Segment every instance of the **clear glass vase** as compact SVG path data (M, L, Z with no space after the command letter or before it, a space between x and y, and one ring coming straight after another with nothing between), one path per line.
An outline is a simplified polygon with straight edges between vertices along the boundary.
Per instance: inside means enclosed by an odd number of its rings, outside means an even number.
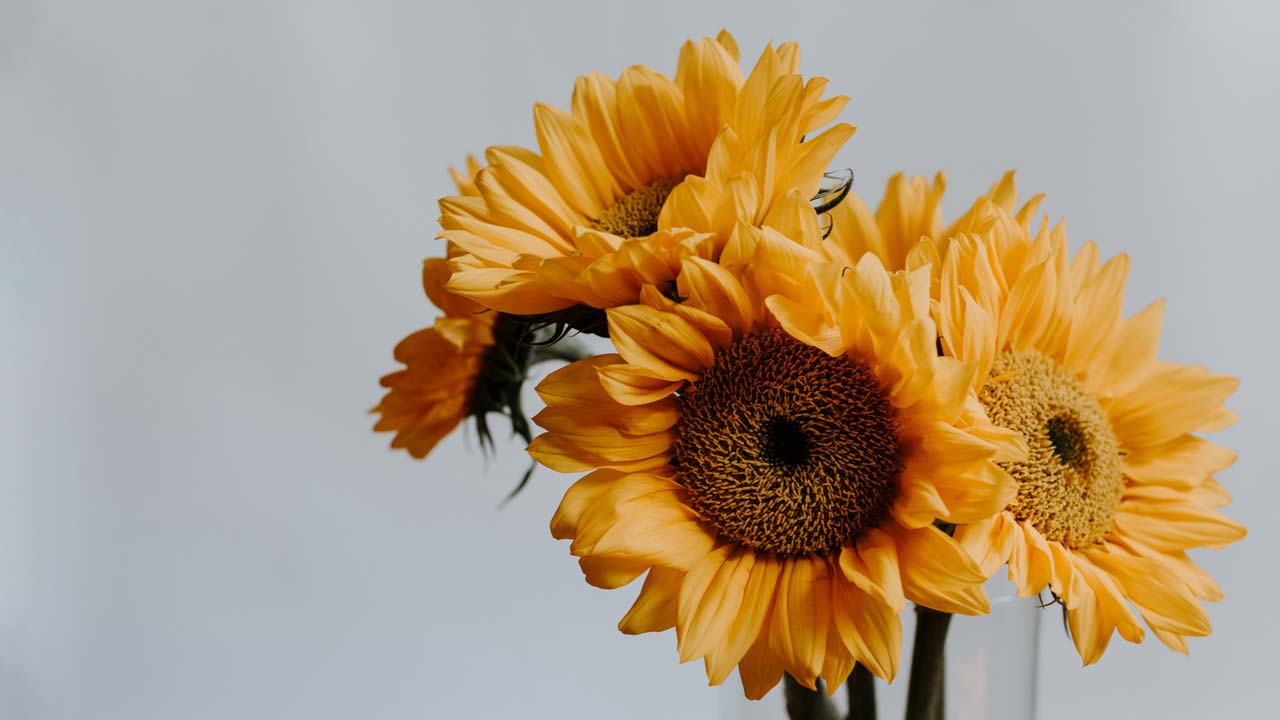
M1034 720L1036 713L1036 691L1040 617L1053 609L1043 609L1035 598L1017 598L1011 585L1001 575L986 584L992 608L990 614L978 617L954 616L946 638L945 703L945 720ZM730 678L720 689L718 720L787 720L782 683L760 701L746 701L737 678ZM876 680L876 700L879 720L899 720L904 719L916 614L908 609L903 615L903 659L898 677L891 686ZM842 687L833 697L841 718L847 710L847 697Z

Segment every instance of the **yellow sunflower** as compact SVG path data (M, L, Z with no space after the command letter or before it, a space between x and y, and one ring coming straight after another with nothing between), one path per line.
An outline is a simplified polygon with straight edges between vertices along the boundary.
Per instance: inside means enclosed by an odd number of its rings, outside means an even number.
M724 251L724 265L693 256L682 260L672 294L650 285L640 289L640 304L606 310L616 353L570 364L538 384L546 408L533 419L547 431L533 441L528 451L547 467L566 472L592 471L569 488L550 525L554 537L569 540L590 585L618 588L647 573L639 596L618 627L627 634L675 629L681 661L703 657L710 683L720 684L737 666L747 697L760 698L787 672L812 690L820 677L833 692L859 663L889 681L897 672L901 641L899 614L908 599L943 611L976 614L988 609L978 566L935 522L976 522L1001 511L1017 488L996 463L1024 457L1018 437L966 412L970 367L936 354L927 272L889 274L872 255L845 272L833 265L805 279L804 268L819 259L820 234L794 241L773 230L740 225ZM814 302L837 321L814 336L810 305Z
M444 314L431 327L411 333L396 346L393 357L406 367L384 376L380 383L388 391L372 412L380 416L374 427L375 431L395 432L390 447L405 450L418 459L423 458L473 411L473 396L488 353L494 346L494 324L498 314L484 311L471 301L449 293L444 288L450 274L446 258L433 258L424 262L423 283L427 296Z
M578 305L601 308L636 302L637 287L653 280L631 264L636 254L658 257L673 267L686 255L715 257L739 221L761 226L799 211L814 212L807 202L819 189L827 164L854 129L841 123L813 136L840 112L848 98L823 98L825 78L804 79L796 72L800 53L794 42L767 48L744 80L734 39L724 31L716 39L704 38L684 44L674 79L642 65L625 69L617 80L595 73L577 79L570 113L541 103L533 109L539 152L513 147L493 147L485 154L489 164L476 175L477 195L441 199L443 236L464 252L452 262L451 290L499 311L525 315L549 313Z
M518 393L529 356L526 327L446 289L451 274L448 258L430 258L423 263L422 280L426 297L443 313L432 326L410 334L395 347L394 358L406 367L384 376L380 384L388 390L371 413L379 415L374 431L395 433L390 447L405 450L412 456L421 460L468 416L475 418L482 444L492 442L487 423L487 413L496 412L510 416L515 432L529 439L528 425L519 407ZM468 156L466 172L448 168L462 196L479 196L473 179L480 166L476 159ZM451 244L446 247L450 257L457 256L458 250Z
M1246 528L1215 510L1230 499L1212 475L1230 465L1236 456L1197 435L1229 426L1235 417L1222 403L1237 388L1237 380L1197 367L1156 360L1164 303L1157 302L1130 318L1122 318L1123 291L1130 260L1121 254L1102 265L1092 242L1069 261L1064 227L1041 224L1033 238L1029 222L1039 198L1015 212L1013 176L1009 174L965 216L973 232L951 236L940 278L939 327L945 352L976 368L971 385L991 421L1024 437L1030 451L1027 460L1003 465L1018 482L1018 495L1000 515L959 528L956 537L990 574L1007 562L1009 577L1025 597L1049 588L1065 608L1073 642L1086 665L1098 661L1115 630L1127 641L1140 642L1145 637L1131 603L1160 640L1178 652L1187 653L1186 637L1210 634L1209 620L1199 600L1219 600L1220 588L1186 556L1189 548L1220 547L1244 537Z
M931 182L923 177L909 177L897 172L887 182L883 198L874 214L854 191L829 212L830 228L828 243L841 251L848 262L856 262L864 253L871 252L879 258L886 268L902 269L907 267L907 255L922 237L945 238L951 233L942 231L941 201L946 185L945 175L938 173Z

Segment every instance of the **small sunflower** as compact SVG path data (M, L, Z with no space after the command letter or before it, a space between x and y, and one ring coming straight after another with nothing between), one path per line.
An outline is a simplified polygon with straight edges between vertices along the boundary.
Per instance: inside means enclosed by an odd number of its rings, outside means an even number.
M382 377L381 384L388 391L371 413L379 415L374 431L395 433L390 447L405 450L415 458L422 459L466 418L474 417L482 445L493 443L487 421L490 412L509 416L514 432L528 441L532 436L520 405L519 392L530 362L555 356L554 352L534 345L538 338L526 323L487 309L446 289L451 274L448 258L430 258L424 262L422 276L425 295L443 313L432 326L412 333L395 346L394 358L406 367ZM468 156L466 173L448 168L462 196L479 196L473 179L481 166L475 158ZM447 245L450 258L459 254L455 246Z
M625 69L617 80L595 73L577 79L570 113L541 103L533 110L539 153L515 147L493 147L485 154L489 164L474 178L478 195L445 198L440 202L443 236L463 251L454 261L450 289L493 309L524 316L558 312L576 306L602 308L637 302L636 286L652 281L629 264L635 255L656 255L677 266L684 255L716 256L738 222L760 226L799 210L815 213L807 200L819 192L827 164L852 133L852 126L839 124L813 135L835 118L848 98L822 98L827 81L798 75L799 49L793 42L766 48L750 74L744 79L734 38L724 31L717 38L685 43L674 79L642 65Z
M1187 653L1186 637L1209 635L1211 625L1200 600L1220 600L1220 588L1186 556L1190 548L1221 547L1244 537L1246 528L1215 510L1230 499L1212 475L1232 464L1236 455L1197 435L1229 426L1235 417L1222 403L1237 388L1237 380L1197 367L1159 361L1156 356L1164 303L1157 302L1130 318L1122 318L1123 291L1130 260L1122 254L1100 265L1097 248L1090 242L1069 262L1064 226L1041 225L1033 238L1030 225L1039 197L1015 213L1013 175L1008 175L966 215L975 232L952 236L940 277L939 323L945 352L977 368L971 387L992 422L1025 438L1029 457L1002 465L1018 482L1018 496L999 515L958 529L956 536L989 574L1007 562L1009 577L1024 597L1038 594L1047 586L1063 605L1075 646L1086 665L1098 661L1115 631L1131 643L1145 638L1131 603L1161 641L1178 652Z
M380 416L373 430L395 432L391 445L421 460L467 417L475 418L482 442L491 442L486 416L492 411L510 416L516 433L528 439L529 429L516 401L526 364L506 351L517 349L519 336L528 326L494 312L490 312L443 289L450 274L445 258L432 258L424 262L423 281L427 295L444 314L432 326L410 334L395 347L394 358L406 367L382 377L381 384L388 392L371 412Z
M937 356L927 273L889 273L870 255L853 268L805 276L805 265L819 259L820 235L793 241L774 230L741 225L732 236L723 265L688 256L680 264L673 293L646 285L637 305L606 310L616 353L570 364L538 384L546 408L533 419L547 431L534 440L528 451L547 467L566 472L592 471L569 488L551 523L553 536L569 540L590 585L616 589L647 573L638 598L618 627L627 634L675 629L681 661L703 657L711 684L721 683L737 666L747 697L760 698L779 681L784 670L811 689L821 677L833 692L859 663L889 681L897 672L901 641L900 613L908 599L943 611L977 614L989 609L977 565L934 521L957 523L986 519L1009 503L1017 487L996 462L1021 459L1025 451L1016 437L966 412L968 368L954 359ZM821 304L838 321L819 339L804 327L809 308L779 294Z

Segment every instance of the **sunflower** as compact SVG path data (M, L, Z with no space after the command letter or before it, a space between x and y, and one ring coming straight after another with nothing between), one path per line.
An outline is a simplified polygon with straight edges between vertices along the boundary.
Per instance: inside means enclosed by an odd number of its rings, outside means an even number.
M381 384L388 391L371 413L379 415L374 431L395 433L390 447L405 450L416 459L423 458L467 417L474 417L482 444L492 443L486 416L494 411L510 416L514 431L528 440L531 435L519 404L519 391L531 354L527 325L486 309L446 288L451 273L448 258L429 258L423 263L422 280L425 295L442 314L431 327L411 333L396 346L393 357L406 367L382 377ZM479 196L473 179L481 166L475 158L468 156L466 173L448 168L462 196ZM457 256L458 250L449 244L449 256Z
M946 187L945 175L937 173L931 182L923 177L908 177L902 173L896 173L887 182L883 198L873 215L858 194L852 192L829 213L830 222L829 243L843 252L843 257L849 262L855 262L865 253L870 252L876 255L887 268L902 269L908 267L907 256L923 236L936 239L949 237L955 229L942 232L941 200Z
M463 250L453 262L450 289L495 310L524 315L552 313L576 306L602 308L637 302L638 287L654 280L630 264L635 255L660 258L667 267L677 266L684 256L716 257L738 222L764 226L799 211L814 212L807 200L818 192L827 164L854 129L842 123L808 137L835 118L848 98L823 98L825 78L804 79L796 72L800 53L794 42L767 48L744 80L735 41L726 31L716 37L684 44L674 79L645 66L630 66L616 80L594 73L577 79L569 112L539 103L533 110L539 152L515 147L492 147L485 154L489 164L476 175L477 195L441 199L442 236ZM669 284L674 273L660 279Z
M829 238L823 251L826 255L852 265L865 253L874 253L890 270L913 269L929 264L936 280L951 237L958 234L979 232L991 235L998 244L1004 247L1034 213L1042 196L1037 196L1027 203L1015 218L992 207L1013 203L1013 173L1009 172L990 192L944 229L940 202L947 186L945 175L939 171L931 180L920 176L909 177L901 173L894 174L887 183L882 200L873 214L857 194L850 192L847 198L829 211ZM928 238L929 242L921 243L921 238Z
M999 515L960 528L955 535L989 574L1008 563L1008 575L1022 596L1034 596L1048 587L1063 606L1074 643L1085 665L1098 661L1115 631L1132 643L1145 638L1133 606L1164 645L1186 654L1186 637L1209 635L1210 623L1200 600L1220 600L1222 591L1186 554L1191 548L1224 546L1245 536L1245 527L1216 511L1230 499L1212 475L1233 463L1236 455L1197 435L1229 426L1235 417L1222 403L1237 388L1237 380L1200 368L1156 359L1164 304L1158 301L1130 318L1122 318L1123 291L1130 260L1122 254L1101 265L1096 247L1089 242L1069 262L1064 226L1041 224L1033 238L1030 225L1039 197L1015 213L1016 191L1010 173L966 215L976 232L953 235L941 272L938 317L945 353L977 368L971 386L991 421L1020 434L1030 450L1026 460L1002 465L1018 482L1017 496Z
M834 692L858 662L886 681L897 673L901 641L899 614L908 600L949 612L979 614L989 610L978 566L935 522L975 522L997 513L1012 499L1017 486L995 462L1021 459L1025 452L1016 436L966 412L969 367L935 352L935 326L929 316L928 273L889 273L870 255L853 268L827 267L806 277L804 267L819 260L820 234L798 241L744 224L733 234L720 265L695 256L683 259L671 294L651 285L640 289L640 304L606 310L616 353L571 364L547 377L537 388L547 407L533 419L547 431L533 441L528 452L549 468L565 472L591 471L571 486L550 523L553 536L568 540L590 585L618 588L646 575L639 596L618 627L627 634L675 629L681 662L703 657L710 684L719 684L737 667L747 697L760 698L787 672L812 690L821 677ZM807 302L820 303L837 321L814 337Z
M487 354L494 346L493 326L498 314L484 312L468 300L448 294L444 289L449 273L446 259L436 258L424 262L423 281L428 297L446 314L429 327L412 333L395 346L394 358L406 367L384 376L380 383L388 391L372 412L380 416L374 427L375 431L395 432L390 447L408 451L415 458L422 459L468 416L473 414L472 401Z

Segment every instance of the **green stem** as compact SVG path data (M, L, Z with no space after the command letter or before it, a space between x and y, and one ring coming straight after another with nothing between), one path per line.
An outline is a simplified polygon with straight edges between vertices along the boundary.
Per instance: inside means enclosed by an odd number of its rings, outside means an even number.
M849 711L846 720L876 720L877 716L875 688L875 677L862 665L857 663L846 683L846 688L849 704Z
M905 720L944 720L945 674L945 640L951 618L950 614L916 605L917 617Z
M836 710L834 705L826 695L824 682L820 679L816 681L816 690L811 690L805 687L792 678L789 674L784 674L784 689L787 713L790 720L837 720Z

